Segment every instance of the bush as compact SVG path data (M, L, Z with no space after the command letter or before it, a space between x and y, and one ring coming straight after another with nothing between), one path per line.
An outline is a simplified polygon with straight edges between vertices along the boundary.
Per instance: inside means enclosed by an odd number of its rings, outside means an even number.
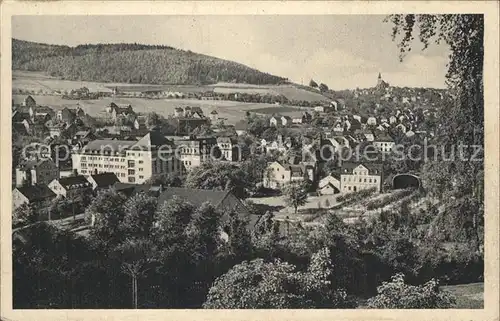
M378 295L368 300L368 307L373 308L402 309L426 309L451 308L455 302L455 298L449 293L440 291L438 282L433 279L423 285L415 286L405 284L403 274L397 274L392 277L392 282L385 282L377 288Z

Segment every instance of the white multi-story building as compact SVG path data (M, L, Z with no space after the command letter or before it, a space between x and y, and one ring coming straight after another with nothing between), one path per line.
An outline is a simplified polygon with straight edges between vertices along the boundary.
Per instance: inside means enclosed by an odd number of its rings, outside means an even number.
M92 141L80 150L75 151L72 155L73 169L77 170L78 174L87 175L110 172L115 174L121 182L128 183L142 184L151 177L158 175L172 173L182 175L186 172L180 160L175 155L175 147L172 142L156 131L152 131L137 141L99 140Z
M190 169L198 166L213 159L217 159L220 157L220 153L216 138L214 137L192 137L190 138L176 141L177 145L178 153L176 153L180 156L180 160L185 168L189 170Z

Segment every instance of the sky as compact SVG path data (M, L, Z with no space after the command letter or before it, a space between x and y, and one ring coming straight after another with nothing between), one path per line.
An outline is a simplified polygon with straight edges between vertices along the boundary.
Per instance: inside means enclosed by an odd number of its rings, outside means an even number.
M310 79L327 84L333 90L373 87L380 71L384 80L396 86L444 88L449 50L445 45L433 45L423 52L421 43L415 42L411 53L400 63L396 43L391 40L391 24L383 22L384 16L376 15L252 15L228 16L200 15L178 16L16 16L12 18L12 37L23 40L72 46L88 43L125 43L160 44L226 59L241 63L261 71L288 78L294 82L308 84Z

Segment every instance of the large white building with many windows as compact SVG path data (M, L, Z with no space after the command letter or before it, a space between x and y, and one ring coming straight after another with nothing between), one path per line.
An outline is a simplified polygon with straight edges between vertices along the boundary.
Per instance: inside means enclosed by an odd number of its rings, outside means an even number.
M73 152L72 156L73 168L79 174L88 176L94 174L110 172L115 174L121 182L130 183L141 184L153 176L170 173L176 173L183 176L185 169L180 160L175 155L175 147L172 142L156 131L152 131L137 141L101 140L96 140L92 141L79 150Z
M384 177L382 164L366 162L343 162L340 176L341 192L344 193L356 192L365 189L375 188L376 192L381 192Z

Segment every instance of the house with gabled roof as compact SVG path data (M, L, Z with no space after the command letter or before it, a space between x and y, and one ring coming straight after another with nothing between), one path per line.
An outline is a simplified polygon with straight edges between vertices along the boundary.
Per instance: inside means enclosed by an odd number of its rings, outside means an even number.
M384 153L388 153L392 152L392 151L395 146L395 142L393 138L386 133L382 132L376 136L373 142L373 144L380 152Z
M295 164L288 164L275 161L270 163L269 163L264 173L263 185L268 188L279 189L285 186L290 183L295 182L302 182L306 178L314 182L314 172L315 170L313 165L303 163Z
M115 174L110 172L105 172L107 173L92 174L87 177L87 179L91 184L94 191L98 190L102 190L111 188L114 184L119 182L118 178Z
M36 107L36 102L34 98L30 95L28 95L23 101L22 106L30 108L31 107Z
M82 174L77 176L72 176L55 179L50 183L49 182L48 186L56 195L60 195L64 197L85 196L89 196L92 192L92 184Z
M332 173L327 176L321 179L318 184L318 193L321 195L331 195L335 194L340 193L341 188L340 175L339 175L335 173Z
M42 206L47 205L51 201L57 196L47 185L31 185L27 186L23 186L17 187L12 191L12 204L14 209L16 209L24 204L37 204Z
M56 113L56 119L61 122L67 123L67 124L71 123L76 119L77 115L76 116L76 111L70 109L66 107L65 106L62 110L58 110Z

